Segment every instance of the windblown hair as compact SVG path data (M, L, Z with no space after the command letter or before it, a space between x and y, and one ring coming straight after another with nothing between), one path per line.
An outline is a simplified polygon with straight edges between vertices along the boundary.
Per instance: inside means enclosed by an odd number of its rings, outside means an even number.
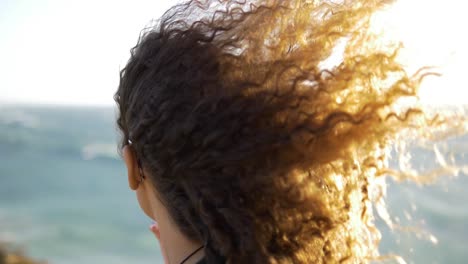
M333 1L297 0L219 1L199 0L177 5L166 12L156 25L144 31L120 77L120 84L115 97L120 113L117 122L123 135L122 145L130 141L175 222L185 235L204 244L207 263L364 263L376 257L379 234L373 222L371 189L376 179L388 171L387 157L388 147L401 130L421 128L428 123L421 109L414 107L395 107L402 98L416 98L420 81L429 73L423 69L410 76L397 61L397 48L378 49L368 29L373 14L390 2L371 0ZM342 57L337 65L327 65L326 60L338 52L343 47Z

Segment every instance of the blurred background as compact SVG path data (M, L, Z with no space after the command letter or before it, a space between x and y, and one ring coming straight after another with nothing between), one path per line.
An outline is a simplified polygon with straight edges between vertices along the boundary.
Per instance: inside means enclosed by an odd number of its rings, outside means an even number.
M118 84L118 73L128 59L130 48L135 45L141 30L177 1L167 0L107 1L19 0L0 0L0 240L20 247L30 256L53 264L98 263L163 263L156 240L148 230L151 221L140 211L133 193L128 189L124 167L117 153L118 134L114 123L115 110L112 98ZM395 222L414 231L391 230L381 220L377 221L384 237L380 248L382 254L398 254L405 258L407 263L466 263L468 259L468 191L468 176L461 174L456 177L443 177L436 184L424 187L411 183L395 183L389 180L388 205ZM377 15L375 24L389 36L404 39L405 45L401 59L413 70L422 65L437 65L444 75L440 78L430 78L421 88L421 100L430 105L463 109L468 103L468 94L463 71L468 60L467 41L460 33L468 21L461 2L455 0L441 1L401 1L384 13ZM456 149L458 158L467 163L465 155L468 151L468 138L461 136L449 144ZM434 162L434 157L422 155L414 157L423 166Z

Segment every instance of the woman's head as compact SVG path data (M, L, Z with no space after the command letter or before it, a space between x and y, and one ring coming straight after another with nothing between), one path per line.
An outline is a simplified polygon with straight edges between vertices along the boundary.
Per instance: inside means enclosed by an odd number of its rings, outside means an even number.
M369 190L377 177L386 169L386 149L396 132L410 123L412 118L421 112L414 108L395 113L392 107L400 98L415 96L422 72L410 77L395 60L395 53L376 50L368 43L366 29L373 12L382 7L383 2L361 0L339 3L328 1L259 1L244 2L232 1L191 1L169 10L154 27L144 32L121 74L120 84L115 98L119 107L118 125L123 135L122 145L131 140L132 146L156 192L176 224L185 235L204 244L207 263L220 259L236 263L318 263L343 261L360 262L375 255L378 235L373 226ZM323 62L344 42L343 62L328 69Z

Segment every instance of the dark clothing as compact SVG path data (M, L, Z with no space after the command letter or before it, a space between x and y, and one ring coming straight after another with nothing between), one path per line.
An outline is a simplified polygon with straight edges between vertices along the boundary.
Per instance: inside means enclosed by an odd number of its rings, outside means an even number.
M206 264L206 262L204 258L203 258L198 262L195 264Z

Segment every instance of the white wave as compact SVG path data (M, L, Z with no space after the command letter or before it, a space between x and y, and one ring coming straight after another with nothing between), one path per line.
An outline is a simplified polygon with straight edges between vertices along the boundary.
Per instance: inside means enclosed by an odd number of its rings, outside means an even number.
M117 148L115 143L112 144L108 143L91 143L84 146L81 151L82 158L86 160L91 160L100 157L110 158L117 159L119 158L117 151Z
M39 118L24 111L17 109L2 109L1 108L2 112L0 115L0 124L4 124L8 125L13 124L18 124L24 127L29 128L36 128L40 125L40 121Z

